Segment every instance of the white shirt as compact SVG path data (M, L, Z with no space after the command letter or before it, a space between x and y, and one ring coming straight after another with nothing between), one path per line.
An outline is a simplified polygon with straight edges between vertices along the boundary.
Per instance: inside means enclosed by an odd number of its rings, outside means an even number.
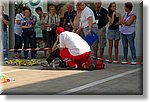
M69 51L71 55L76 56L83 54L87 52L91 51L90 48L90 47L85 40L81 38L78 34L72 32L66 31L64 33L63 31L60 35L59 42L60 40L60 48L68 48Z
M82 28L85 28L89 26L88 20L87 19L92 16L93 22L94 24L96 22L93 11L88 7L85 7L83 11L81 12L80 25Z

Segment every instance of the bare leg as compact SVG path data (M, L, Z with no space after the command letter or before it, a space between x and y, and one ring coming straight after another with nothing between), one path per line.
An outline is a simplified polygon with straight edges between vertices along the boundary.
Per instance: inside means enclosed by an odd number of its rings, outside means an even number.
M97 59L97 55L98 47L96 46L93 47L94 55L94 59Z
M119 46L119 40L115 40L115 57L118 62L118 52L119 48L118 50Z
M103 58L104 50L104 48L100 48L100 58Z
M108 52L109 60L112 60L112 52L113 44L113 40L109 40L109 45Z

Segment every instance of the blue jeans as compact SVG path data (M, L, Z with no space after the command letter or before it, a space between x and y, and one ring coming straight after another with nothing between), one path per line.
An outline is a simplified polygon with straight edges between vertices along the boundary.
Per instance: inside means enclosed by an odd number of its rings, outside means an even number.
M8 49L8 35L7 31L2 31L3 44L3 49ZM3 51L3 56L4 58L8 58L8 51Z
M124 59L128 60L127 59L128 53L128 42L129 44L132 56L132 59L135 60L136 60L136 55L135 42L135 32L133 33L128 35L122 34L121 35L122 39L123 51L124 55Z
M28 49L30 44L30 48L36 48L36 44L35 43L36 41L35 34L29 35L25 33L23 33L23 39L24 45L24 49ZM35 58L36 56L35 57L36 51L31 51L31 58ZM24 51L24 56L26 60L28 57L28 52L30 51Z
M22 41L23 43L22 39L23 41L22 37L16 34L15 35L15 44L14 49L22 49ZM18 53L16 52L21 53L21 51L20 51L14 51L14 53Z

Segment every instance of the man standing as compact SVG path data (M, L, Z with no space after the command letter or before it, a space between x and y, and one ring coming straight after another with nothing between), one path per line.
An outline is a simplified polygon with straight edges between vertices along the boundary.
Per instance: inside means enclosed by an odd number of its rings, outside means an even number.
M107 10L106 9L102 7L102 2L99 0L95 2L95 9L93 10L97 25L98 25L98 36L99 40L100 54L99 59L102 60L103 59L104 49L106 46L106 27L105 27L108 22L107 14L108 14Z
M73 29L73 22L76 15L76 11L73 9L73 5L71 3L67 3L66 6L67 10L64 14L64 24L65 30L70 31L74 30Z
M80 29L79 27L78 32L80 32L82 28L85 35L86 37L87 34L91 35L92 30L96 35L98 32L97 33L98 29L94 15L93 11L88 7L86 5L84 2L78 2L76 5L79 9L81 11L80 24ZM97 57L98 44L98 40L96 40L92 45L94 53L94 59L98 58Z
M57 34L59 39L61 51L60 49L60 55L64 62L66 62L66 65L73 69L78 69L76 68L82 69L93 70L95 67L95 65L91 59L90 61L90 56L91 52L90 47L87 43L87 42L82 39L78 34L71 32L67 31L63 31L65 30L61 27L58 27L56 31Z
M0 19L2 23L2 33L3 45L3 49L8 49L8 41L7 43L8 39L7 27L9 24L9 19L8 15L4 14L4 6L0 6ZM8 60L8 51L4 51L3 54L4 59L5 61Z

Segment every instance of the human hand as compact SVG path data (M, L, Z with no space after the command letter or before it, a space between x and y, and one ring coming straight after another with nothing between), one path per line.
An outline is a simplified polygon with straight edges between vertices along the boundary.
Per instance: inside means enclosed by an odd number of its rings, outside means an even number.
M88 35L92 36L91 35L91 30L88 30Z
M113 15L117 14L115 13L117 12L113 12Z
M81 28L78 28L76 31L76 33L80 33L81 32Z
M0 20L4 19L3 18L2 14L1 16L0 14Z

